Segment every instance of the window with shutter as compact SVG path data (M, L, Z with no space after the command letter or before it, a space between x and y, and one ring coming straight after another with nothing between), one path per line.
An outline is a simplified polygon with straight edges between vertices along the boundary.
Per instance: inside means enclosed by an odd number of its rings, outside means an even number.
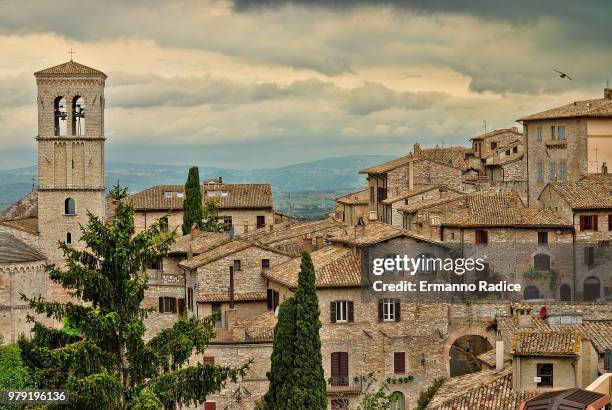
M336 323L336 303L337 302L333 301L331 302L330 303L330 322L332 323Z
M273 290L271 289L267 289L267 306L268 310L272 310L274 309L273 304Z
M183 314L185 311L185 300L184 298L180 298L179 300L178 298L178 312L179 314Z
M591 215L580 215L579 219L580 225L580 230L583 231L592 230L596 230L597 218L597 216Z
M396 299L395 302L395 318L394 318L396 322L400 321L401 315L401 308L400 301Z
M331 370L332 386L349 386L348 373L348 352L332 352L331 355Z
M241 270L241 260L234 260L233 262L233 266L234 272L236 272Z
M163 297L159 297L158 299L159 305L159 309L158 307L159 313L164 313L164 301Z
M350 322L354 322L354 308L353 301L349 301L347 302L348 310L348 321Z
M404 374L405 372L405 352L394 352L394 373L397 374Z
M598 215L593 215L593 229L594 231L598 231Z

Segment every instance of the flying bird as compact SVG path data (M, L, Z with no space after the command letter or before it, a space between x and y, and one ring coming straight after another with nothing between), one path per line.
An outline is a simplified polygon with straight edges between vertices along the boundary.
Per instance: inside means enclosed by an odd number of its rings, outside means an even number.
M572 79L569 75L558 70L554 69L554 71L558 73L560 78L567 78L568 80L572 80Z

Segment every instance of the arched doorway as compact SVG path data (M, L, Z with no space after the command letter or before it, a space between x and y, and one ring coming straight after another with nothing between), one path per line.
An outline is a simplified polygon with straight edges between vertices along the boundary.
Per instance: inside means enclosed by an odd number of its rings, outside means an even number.
M562 284L560 288L560 300L563 301L571 301L571 289L569 285L565 284Z
M391 404L390 410L405 410L405 397L403 393L398 391L394 391L396 392L393 392L393 395L397 400Z
M453 377L476 372L482 370L480 362L476 358L477 356L490 350L493 348L490 342L485 337L478 335L467 335L461 337L456 340L451 347L449 356L450 362L450 377Z
M524 290L524 300L526 300L539 299L540 297L538 288L536 286L530 285L531 286L527 286Z
M586 301L594 301L600 297L600 280L596 277L592 276L585 279L583 285L583 299Z

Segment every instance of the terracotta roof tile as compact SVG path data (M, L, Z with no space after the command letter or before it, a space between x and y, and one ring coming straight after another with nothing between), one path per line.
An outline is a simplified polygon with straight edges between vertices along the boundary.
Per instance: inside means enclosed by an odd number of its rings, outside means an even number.
M234 301L244 302L249 301L263 301L267 300L267 294L264 290L260 292L252 292L234 293ZM198 294L198 302L212 303L213 302L229 302L230 300L229 293L210 293L202 292Z
M185 260L179 263L180 268L195 269L214 261L224 257L254 246L254 244L250 242L241 240L234 240L220 245L207 251L205 251L196 256L191 259Z
M0 213L0 221L6 221L30 218L38 218L38 195L37 191L31 191L30 193L8 207L7 209Z
M316 284L318 288L341 287L353 287L361 285L361 272L359 259L349 248L329 246L310 253L315 268L316 276ZM300 272L301 258L297 257L287 263L273 268L267 271L263 272L263 276L267 278L290 288L297 287L299 272Z
M259 315L253 319L245 323L246 342L272 342L274 337L274 333L276 322L276 318L273 311L268 311Z
M108 78L103 72L73 61L72 60L65 63L35 72L34 74L36 77L57 76L93 76L97 77Z
M408 164L411 160L416 161L427 160L455 168L464 170L468 168L468 164L464 156L473 150L467 147L447 147L445 148L434 148L422 149L399 158L394 159L390 161L360 170L359 173L366 174L380 174L385 173L404 165Z
M563 326L581 333L586 339L590 340L599 354L603 355L606 349L612 349L612 321L585 321L580 325Z
M343 204L352 205L367 205L369 200L369 193L367 188L360 191L350 193L336 198L336 202Z
M0 232L0 263L13 263L28 262L41 261L46 259L46 257L32 247L8 233L4 232Z
M449 187L442 185L420 185L422 186L417 186L412 190L407 190L403 191L396 195L388 198L382 201L385 204L392 204L398 201L403 200L415 196L420 195L433 190L442 190L456 192L461 192Z
M435 198L417 202L413 204L402 206L397 209L401 212L412 213L441 205L450 204L454 206L455 202L459 202L466 194L464 193L451 191L447 197Z
M273 208L272 191L271 184L212 184L206 183L201 185L202 196L203 200L210 199L218 199L220 202L220 208L223 209ZM183 208L184 194L184 185L159 185L131 195L127 198L134 206L136 210L179 210Z
M573 330L558 328L554 328L554 330L544 331L523 331L515 333L512 340L512 348L511 353L515 355L525 356L550 355L573 355L579 353L582 340L582 335L578 332Z
M229 235L224 233L212 232L202 232L192 239L192 234L184 235L178 238L175 243L171 247L169 253L172 254L186 254L191 251L195 256L230 241Z
M342 243L355 246L364 246L382 242L399 237L408 237L419 241L423 241L444 246L439 242L393 226L376 221L371 221L364 226L358 226L348 227L339 230L328 238L330 242Z
M559 107L554 108L544 111L522 117L517 121L543 120L546 119L562 118L585 117L612 117L612 99L608 98L600 98L602 99L597 99L578 101Z
M510 128L503 129L499 129L493 130L483 134L478 135L474 137L470 138L470 140L481 140L490 139L494 137L503 144L508 144L512 141L514 141L519 137L523 137L523 134L517 130ZM498 142L498 147L500 144Z
M612 208L612 179L606 180L603 176L598 178L596 177L584 178L578 181L555 183L549 183L548 186L555 191L574 209L607 209Z
M39 235L38 226L38 217L31 217L29 218L12 220L8 221L4 221L0 222L0 224L8 227L14 229L29 233L33 235Z

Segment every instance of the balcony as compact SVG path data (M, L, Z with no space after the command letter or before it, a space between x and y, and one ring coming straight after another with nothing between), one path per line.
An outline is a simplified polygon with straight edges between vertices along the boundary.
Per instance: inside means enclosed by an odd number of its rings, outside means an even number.
M329 395L348 394L360 394L362 390L363 386L361 381L357 380L357 381L350 377L330 377L328 381L327 391Z

